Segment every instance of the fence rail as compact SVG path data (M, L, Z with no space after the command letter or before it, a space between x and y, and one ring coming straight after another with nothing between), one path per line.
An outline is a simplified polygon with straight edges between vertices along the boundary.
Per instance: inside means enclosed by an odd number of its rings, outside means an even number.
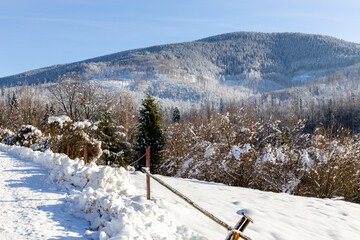
M141 156L141 157L134 161L127 165L129 166L127 167L132 166L136 163L140 161L142 158L146 156L146 152L145 154Z
M235 240L241 238L245 240L251 240L251 239L242 233L250 222L254 221L244 213L242 219L234 226L236 227L232 227L215 216L209 212L202 208L193 201L184 195L174 188L167 184L162 180L155 176L150 173L150 169L147 167L143 167L142 170L147 176L147 178L150 177L169 190L184 200L190 205L218 224L223 227L230 231L225 240L231 240L231 239ZM147 188L148 198L149 199L150 190L148 186ZM148 180L147 183L148 185Z
M143 167L142 170L146 175L147 200L150 200L150 177L156 181L163 186L181 198L190 205L215 222L229 231L228 235L226 236L225 240L237 240L241 238L245 240L252 240L242 233L246 228L250 222L254 221L244 213L242 213L243 217L238 221L234 228L232 227L209 212L202 208L193 201L181 193L177 190L166 183L162 180L150 173L150 147L146 147L146 153L136 160L127 166L132 166L138 162L146 156L146 167ZM88 150L87 143L84 143L84 161L87 165ZM68 156L69 156L70 148L69 143L66 150ZM53 148L54 154L56 151L56 141L53 144Z

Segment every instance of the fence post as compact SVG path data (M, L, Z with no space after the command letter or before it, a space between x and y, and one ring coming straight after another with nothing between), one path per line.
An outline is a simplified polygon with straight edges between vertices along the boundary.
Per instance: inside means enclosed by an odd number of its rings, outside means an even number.
M150 173L150 147L147 147L146 150L146 166L148 169ZM146 178L147 194L147 200L150 200L150 177L147 173Z
M84 146L84 161L86 165L87 163L87 143L85 143Z
M54 140L53 148L53 152L56 153L56 142Z

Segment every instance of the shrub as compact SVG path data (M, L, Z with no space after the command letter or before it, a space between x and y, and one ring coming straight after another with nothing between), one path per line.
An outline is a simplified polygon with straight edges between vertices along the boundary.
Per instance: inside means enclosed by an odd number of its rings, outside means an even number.
M57 151L64 153L69 153L69 157L73 159L76 158L84 159L85 143L87 146L87 161L89 162L96 161L100 157L102 153L101 146L101 142L95 139L90 137L90 132L94 131L93 125L88 121L79 121L67 126L62 129L63 134L58 138L57 147Z
M42 137L42 132L38 129L35 127L31 125L23 125L18 129L16 141L16 145L25 146L25 147L29 147L34 144Z
M8 129L0 129L0 142L4 139L8 137L16 135L15 134L15 133Z
M35 144L31 145L30 148L35 151L39 151L44 152L49 149L50 149L51 145L51 138L49 135L48 137L44 137L37 140Z

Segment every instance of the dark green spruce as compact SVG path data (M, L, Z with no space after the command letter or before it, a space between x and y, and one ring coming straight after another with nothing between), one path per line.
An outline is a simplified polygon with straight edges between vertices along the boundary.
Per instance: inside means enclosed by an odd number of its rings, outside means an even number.
M124 158L124 154L128 149L127 145L125 141L125 135L121 134L125 132L125 129L121 129L116 123L109 108L106 106L104 106L101 111L101 118L97 126L97 137L102 143L101 147L103 151L101 158L106 165L119 166L125 164Z
M161 162L162 158L162 152L164 145L164 139L161 126L162 120L162 115L158 105L155 101L153 97L148 93L145 98L142 102L142 106L140 110L138 120L139 120L138 131L136 138L136 143L135 150L137 158L138 158L144 155L146 151L146 147L149 146L150 150L151 168L152 172L156 172ZM140 162L139 160L138 169L145 165L145 157Z

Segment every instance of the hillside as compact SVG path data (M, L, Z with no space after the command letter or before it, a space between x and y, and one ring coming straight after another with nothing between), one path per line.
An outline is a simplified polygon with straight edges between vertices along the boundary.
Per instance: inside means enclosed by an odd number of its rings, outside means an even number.
M360 62L360 45L325 36L296 33L271 33L235 32L206 38L190 42L164 45L126 51L69 64L56 65L7 77L0 78L0 85L20 84L24 82L35 84L54 81L61 75L71 72L77 72L85 79L108 80L127 82L131 89L135 91L137 86L150 81L146 86L151 89L157 88L151 84L159 80L165 88L162 94L168 90L182 92L191 91L195 92L194 86L212 91L219 82L234 87L242 92L264 92L297 86L346 68ZM173 98L176 93L172 93L162 97ZM173 90L173 84L177 84L180 90ZM179 96L179 98L186 100L188 97ZM171 83L169 87L165 85Z

